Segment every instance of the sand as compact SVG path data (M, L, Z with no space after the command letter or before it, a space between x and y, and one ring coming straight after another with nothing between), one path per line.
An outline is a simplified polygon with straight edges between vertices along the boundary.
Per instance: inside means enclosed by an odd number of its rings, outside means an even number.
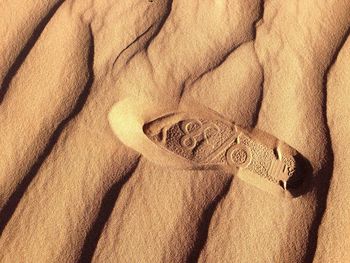
M114 1L110 0L40 1L3 0L0 5L0 262L287 262L350 262L350 180L348 175L350 94L350 2L342 0L312 0L308 1L258 0L152 0ZM297 195L290 189L292 171L298 172ZM260 170L261 166L278 179L267 182ZM231 143L223 152L220 147L223 142L234 138L240 140ZM240 149L232 146L241 142Z

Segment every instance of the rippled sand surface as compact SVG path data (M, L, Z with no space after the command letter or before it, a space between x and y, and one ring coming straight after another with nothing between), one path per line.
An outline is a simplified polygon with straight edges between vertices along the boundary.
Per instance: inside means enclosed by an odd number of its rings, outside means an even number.
M350 136L350 2L345 0L298 0L294 1L274 0L65 0L2 0L0 6L0 262L153 262L307 262L350 262ZM205 108L215 111L227 120L248 131L260 130L296 149L310 164L309 189L293 199L277 196L241 179L237 172L209 168L197 170L173 167L155 150L143 143L131 122L152 120L165 113L179 110L185 103L193 112ZM113 109L122 103L131 117ZM125 141L115 129L124 131L130 139Z

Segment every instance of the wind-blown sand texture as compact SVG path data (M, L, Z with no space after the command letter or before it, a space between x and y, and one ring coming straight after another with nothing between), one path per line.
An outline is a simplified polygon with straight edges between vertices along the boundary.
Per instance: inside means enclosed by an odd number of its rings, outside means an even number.
M0 7L0 262L248 262L350 262L350 152L348 144L350 137L350 2L345 0L265 0L132 0L124 1L102 0L2 0ZM144 147L142 136L133 124L154 120L170 112L178 112L182 105L190 105L191 110L198 111L199 105L216 112L225 119L250 132L259 130L281 141L301 154L310 167L304 175L309 181L307 191L291 199L274 195L241 179L240 171L213 169L209 167L200 170L174 167L167 161L163 162L154 142L154 157L159 163L152 161L152 150ZM122 104L132 119L114 110Z

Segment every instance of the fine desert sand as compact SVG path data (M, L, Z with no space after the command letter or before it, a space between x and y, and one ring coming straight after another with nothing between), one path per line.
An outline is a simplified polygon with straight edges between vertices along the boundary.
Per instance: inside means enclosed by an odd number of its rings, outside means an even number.
M319 263L350 263L350 73L350 1L344 0L114 0L1 0L0 8L0 263L152 262Z

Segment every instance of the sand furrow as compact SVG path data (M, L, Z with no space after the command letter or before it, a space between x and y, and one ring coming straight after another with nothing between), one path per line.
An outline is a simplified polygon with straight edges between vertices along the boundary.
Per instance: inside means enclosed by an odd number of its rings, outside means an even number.
M109 262L120 261L139 262L140 257L145 262L185 262L195 245L197 235L204 234L198 232L198 227L207 223L202 216L211 212L213 202L216 198L220 198L220 194L226 190L230 181L230 176L213 172L175 171L156 166L143 159L134 176L122 190L115 208L99 242L93 262ZM142 248L148 247L147 251L143 249L129 251L131 246ZM148 210L148 216L144 216L144 210ZM113 235L113 240L108 239ZM206 187L209 183L212 187ZM213 183L212 179L216 179Z
M316 252L318 241L318 232L327 207L327 201L331 182L334 175L334 142L333 144L330 128L330 123L328 111L328 100L332 100L334 98L329 98L328 85L328 80L330 73L335 65L340 52L344 47L345 43L349 36L350 32L350 26L347 31L343 33L343 34L339 41L335 46L335 50L331 59L324 74L323 79L323 84L325 96L325 102L323 105L323 114L326 121L326 132L330 142L329 149L329 168L324 171L328 174L328 176L320 177L316 183L315 181L315 186L317 190L318 198L318 210L316 215L312 223L312 227L310 231L310 235L308 241L308 248L306 254L306 261L311 262L314 260L314 256Z
M130 171L119 181L110 187L110 188L103 198L100 206L98 214L88 233L87 233L85 241L82 250L80 258L77 262L91 262L99 240L102 232L112 212L118 197L121 191L124 186L134 174L137 167L139 163L139 158L136 163L132 166Z
M222 190L212 201L206 208L200 218L200 224L198 225L195 242L194 241L193 247L186 260L186 262L198 262L200 255L206 244L208 237L208 233L210 224L212 217L218 206L227 195L229 191L232 186L233 178L230 179L222 189Z
M170 16L163 29L155 40L152 42L147 50L147 55L154 70L154 78L157 80L159 88L154 93L161 95L169 93L169 86L181 87L174 90L178 92L172 95L178 98L183 92L183 87L186 82L191 82L197 79L216 65L220 64L230 52L242 44L252 39L254 31L253 26L260 11L258 1L251 0L246 2L234 1L224 1L221 3L216 3L203 2L203 3L179 1L173 4L173 15ZM211 16L203 20L201 19L208 9L212 10ZM249 16L243 18L239 11L244 9L246 13L250 12ZM210 44L202 46L200 38L206 38ZM177 52L170 52L176 48ZM187 24L192 24L192 27L188 27ZM181 10L187 10L184 14ZM185 45L179 45L179 43L185 43ZM220 20L216 19L220 16ZM187 63L190 59L191 63ZM209 30L202 30L206 28Z
M321 223L318 231L317 244L314 248L316 252L313 262L341 262L350 257L348 250L343 248L349 247L349 222L350 215L349 202L350 198L349 193L349 183L347 179L348 173L348 162L349 151L346 143L349 139L348 132L349 127L348 120L349 110L348 101L350 80L348 74L350 51L350 42L349 33L347 33L347 41L339 49L339 53L327 76L327 114L334 154L334 168L326 203L324 207L324 213L323 217L318 219ZM328 250L328 254L323 252Z
M8 88L10 82L25 59L47 24L64 0L35 1L30 1L24 2L20 0L14 1L2 1L0 5L0 15L2 23L0 25L1 44L0 47L1 60L0 65L0 81L1 85L0 92L0 101L1 101Z
M66 118L57 126L57 128L50 137L47 142L44 148L40 154L34 162L29 171L25 174L23 178L16 178L21 180L16 187L14 191L8 198L4 206L0 212L0 236L14 212L17 206L24 194L30 184L38 172L41 166L46 159L51 153L61 134L64 129L73 118L80 112L84 105L90 92L91 87L93 82L93 72L92 68L93 62L93 48L93 42L90 43L89 53L87 61L89 69L90 76L82 92L79 96L77 100L76 105Z
M22 259L33 259L37 262L44 262L48 260L56 262L69 261L76 261L80 255L80 250L71 244L77 244L82 247L91 224L96 220L103 197L111 186L126 176L137 155L115 142L113 136L99 131L104 125L104 119L96 122L88 117L85 110L85 114L79 115L80 123L73 122L65 128L48 158L45 161L20 201L11 219L4 230L0 243L1 251L8 251L10 256L16 260L16 251L23 251L18 256ZM45 243L47 236L56 236L55 242ZM69 152L69 161L60 153ZM23 233L19 241L13 233ZM36 253L44 247L48 253ZM41 204L33 207L31 203ZM69 191L70 187L74 187L74 191ZM92 131L87 134L86 129ZM25 227L18 228L18 224ZM81 162L86 165L80 166ZM8 258L4 257L5 263ZM56 232L59 227L59 234ZM84 138L80 134L85 134Z
M263 74L262 69L255 54L253 41L242 45L229 54L222 63L212 70L204 75L189 87L187 93L184 93L183 100L194 100L199 103L222 114L227 119L234 122L241 127L248 128L254 127L260 107L262 95ZM246 80L249 75L249 81Z
M80 21L70 15L68 10L63 6L53 18L13 79L6 97L0 107L0 121L1 147L9 149L7 153L0 161L1 178L0 183L1 188L0 209L26 175L31 173L30 169L45 157L46 145L52 143L53 138L58 136L53 133L67 121L68 117L77 105L79 96L84 97L92 81L91 61L87 61L90 51L90 33L88 27L83 25Z

